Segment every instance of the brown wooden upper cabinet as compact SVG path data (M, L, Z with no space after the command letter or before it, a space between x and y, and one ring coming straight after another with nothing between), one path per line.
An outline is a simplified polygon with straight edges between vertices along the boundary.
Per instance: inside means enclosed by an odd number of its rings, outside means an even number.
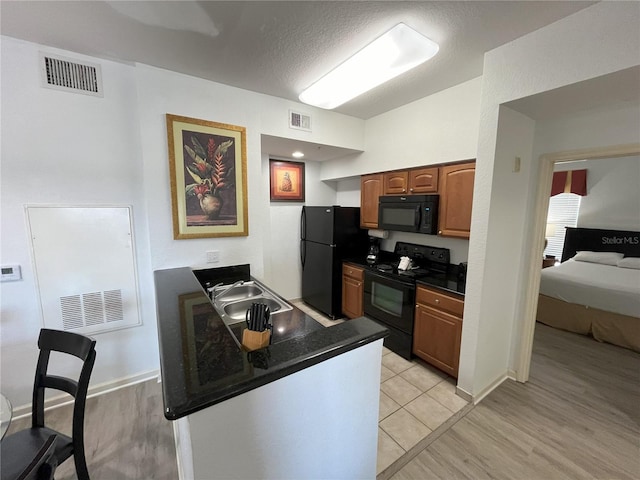
M384 195L402 194L406 194L408 191L409 176L408 171L395 171L387 172L383 174L384 180Z
M439 228L438 234L444 236L469 238L471 223L471 217L475 171L475 161L466 163L440 167L440 181Z
M361 228L374 229L378 228L378 208L379 198L383 193L383 173L364 175L361 178L361 201L360 224Z
M409 190L409 194L419 194L436 193L438 190L438 185L439 171L438 167L434 167L430 168L425 168L413 169L408 172Z

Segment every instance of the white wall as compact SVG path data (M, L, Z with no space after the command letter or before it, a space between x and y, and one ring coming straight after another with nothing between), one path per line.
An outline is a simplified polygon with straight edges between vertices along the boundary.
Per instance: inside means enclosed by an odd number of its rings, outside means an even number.
M278 251L293 259L292 247L284 251L280 246L284 229L292 232L283 242L297 247L298 227L291 229L291 223L298 215L281 216L277 207L269 204L267 163L262 158L259 135L266 133L286 138L291 134L312 142L362 150L364 121L304 106L314 117L314 133L301 132L287 128L288 108L301 109L298 104L143 65L127 65L79 55L2 36L2 188L1 249L2 264L21 264L24 280L1 285L1 388L16 407L30 402L38 332L42 325L32 267L24 211L24 204L133 204L141 307L143 326L97 335L97 360L91 386L158 369L158 359L153 270L178 266L206 267L206 250L220 250L220 263L214 266L248 263L258 278L285 274L271 256L275 244ZM177 114L247 127L249 237L173 240L165 113ZM104 99L40 88L38 56L40 50L101 64L105 91ZM319 165L310 165L307 171L308 201L335 203L336 182L319 182ZM276 290L295 296L295 287L287 283Z
M37 336L42 325L24 209L25 204L113 204L132 205L135 234L142 326L97 335L97 359L92 378L93 385L158 369L158 350L146 207L136 106L135 71L131 66L101 60L104 85L104 98L73 94L40 87L40 73L38 67L38 49L36 45L2 37L2 107L1 250L2 264L13 263L22 265L23 281L1 284L1 390L17 406L30 402L37 352ZM66 54L53 49L46 49L50 52Z
M587 169L587 195L581 198L577 226L585 228L598 228L640 231L640 155L631 157L614 158L569 162L565 164L556 164L555 171Z
M471 159L476 157L479 121L480 98L482 79L477 78L437 93L367 120L365 129L364 152L347 157L322 163L322 179L341 178L390 170Z
M337 189L336 204L341 206L356 207L360 207L361 199L360 195L361 183L360 177L348 178L337 182Z
M522 220L513 226L511 215L501 219L495 214L504 209L501 205L513 189L512 179L504 169L509 163L500 159L501 114L505 111L499 107L503 103L611 73L640 64L640 39L636 32L640 17L638 4L623 2L601 2L485 54L476 174L463 331L463 337L458 387L477 396L505 376L509 368L509 353L514 337L506 338L504 332L512 332L522 319L522 302L520 295L508 296L503 292L512 292L514 284L519 291L528 281L529 274L524 267L530 259L505 255L503 237L508 236L512 246L508 251L518 250L525 256L530 255L530 225L534 222L530 207L538 173L537 164L522 171L522 179L517 182L529 185L518 193L527 199L524 203L517 198L511 214L519 213ZM529 144L531 135L523 130L521 147L523 154L536 158L531 152L537 150ZM637 141L636 134L626 138L625 144ZM591 140L577 147L591 147ZM494 281L487 282L488 271Z
M280 295L288 299L296 299L301 297L300 230L300 221L302 206L337 205L337 182L331 181L325 182L320 180L320 163L310 161L305 163L305 202L271 202L268 208L269 212L268 221L265 221L261 233L266 249L264 257L264 275L257 277L263 280ZM269 173L269 159L268 155L263 155L263 183L264 198L268 199L270 186Z

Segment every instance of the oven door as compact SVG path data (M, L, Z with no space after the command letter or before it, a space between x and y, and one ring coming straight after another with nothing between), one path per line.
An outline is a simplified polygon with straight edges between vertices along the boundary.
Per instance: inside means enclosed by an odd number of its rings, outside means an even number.
M366 270L364 276L364 310L366 315L408 334L413 335L415 295L415 284L391 278Z

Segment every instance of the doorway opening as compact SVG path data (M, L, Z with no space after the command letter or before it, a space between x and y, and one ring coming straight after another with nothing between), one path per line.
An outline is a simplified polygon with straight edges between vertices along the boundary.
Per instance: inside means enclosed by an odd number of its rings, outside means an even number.
M546 154L541 156L539 167L540 174L536 194L536 200L534 206L534 218L533 231L536 235L536 240L533 244L529 257L529 271L531 272L525 285L525 299L523 323L519 343L516 368L516 380L520 382L526 382L529 377L536 319L541 271L540 266L540 253L544 250L544 235L549 204L549 196L555 163L566 162L580 160L604 160L623 157L640 155L640 144L627 144L580 150L565 151Z

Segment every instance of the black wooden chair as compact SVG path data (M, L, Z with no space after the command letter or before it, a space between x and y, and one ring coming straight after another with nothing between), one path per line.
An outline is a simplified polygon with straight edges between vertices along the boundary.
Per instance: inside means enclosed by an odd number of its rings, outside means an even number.
M38 341L40 352L36 369L32 405L32 427L5 437L0 444L2 480L11 480L18 478L52 435L56 435L53 457L56 463L60 464L73 455L78 480L89 480L84 450L84 414L89 381L95 360L95 340L82 335L58 330L42 329ZM71 437L46 427L44 423L44 399L45 387L66 392L75 397L73 413ZM51 351L69 354L82 359L83 363L78 380L46 374Z
M49 437L26 468L17 478L17 480L52 480L57 466L57 461L54 455L55 451L55 443L57 436L54 434Z

